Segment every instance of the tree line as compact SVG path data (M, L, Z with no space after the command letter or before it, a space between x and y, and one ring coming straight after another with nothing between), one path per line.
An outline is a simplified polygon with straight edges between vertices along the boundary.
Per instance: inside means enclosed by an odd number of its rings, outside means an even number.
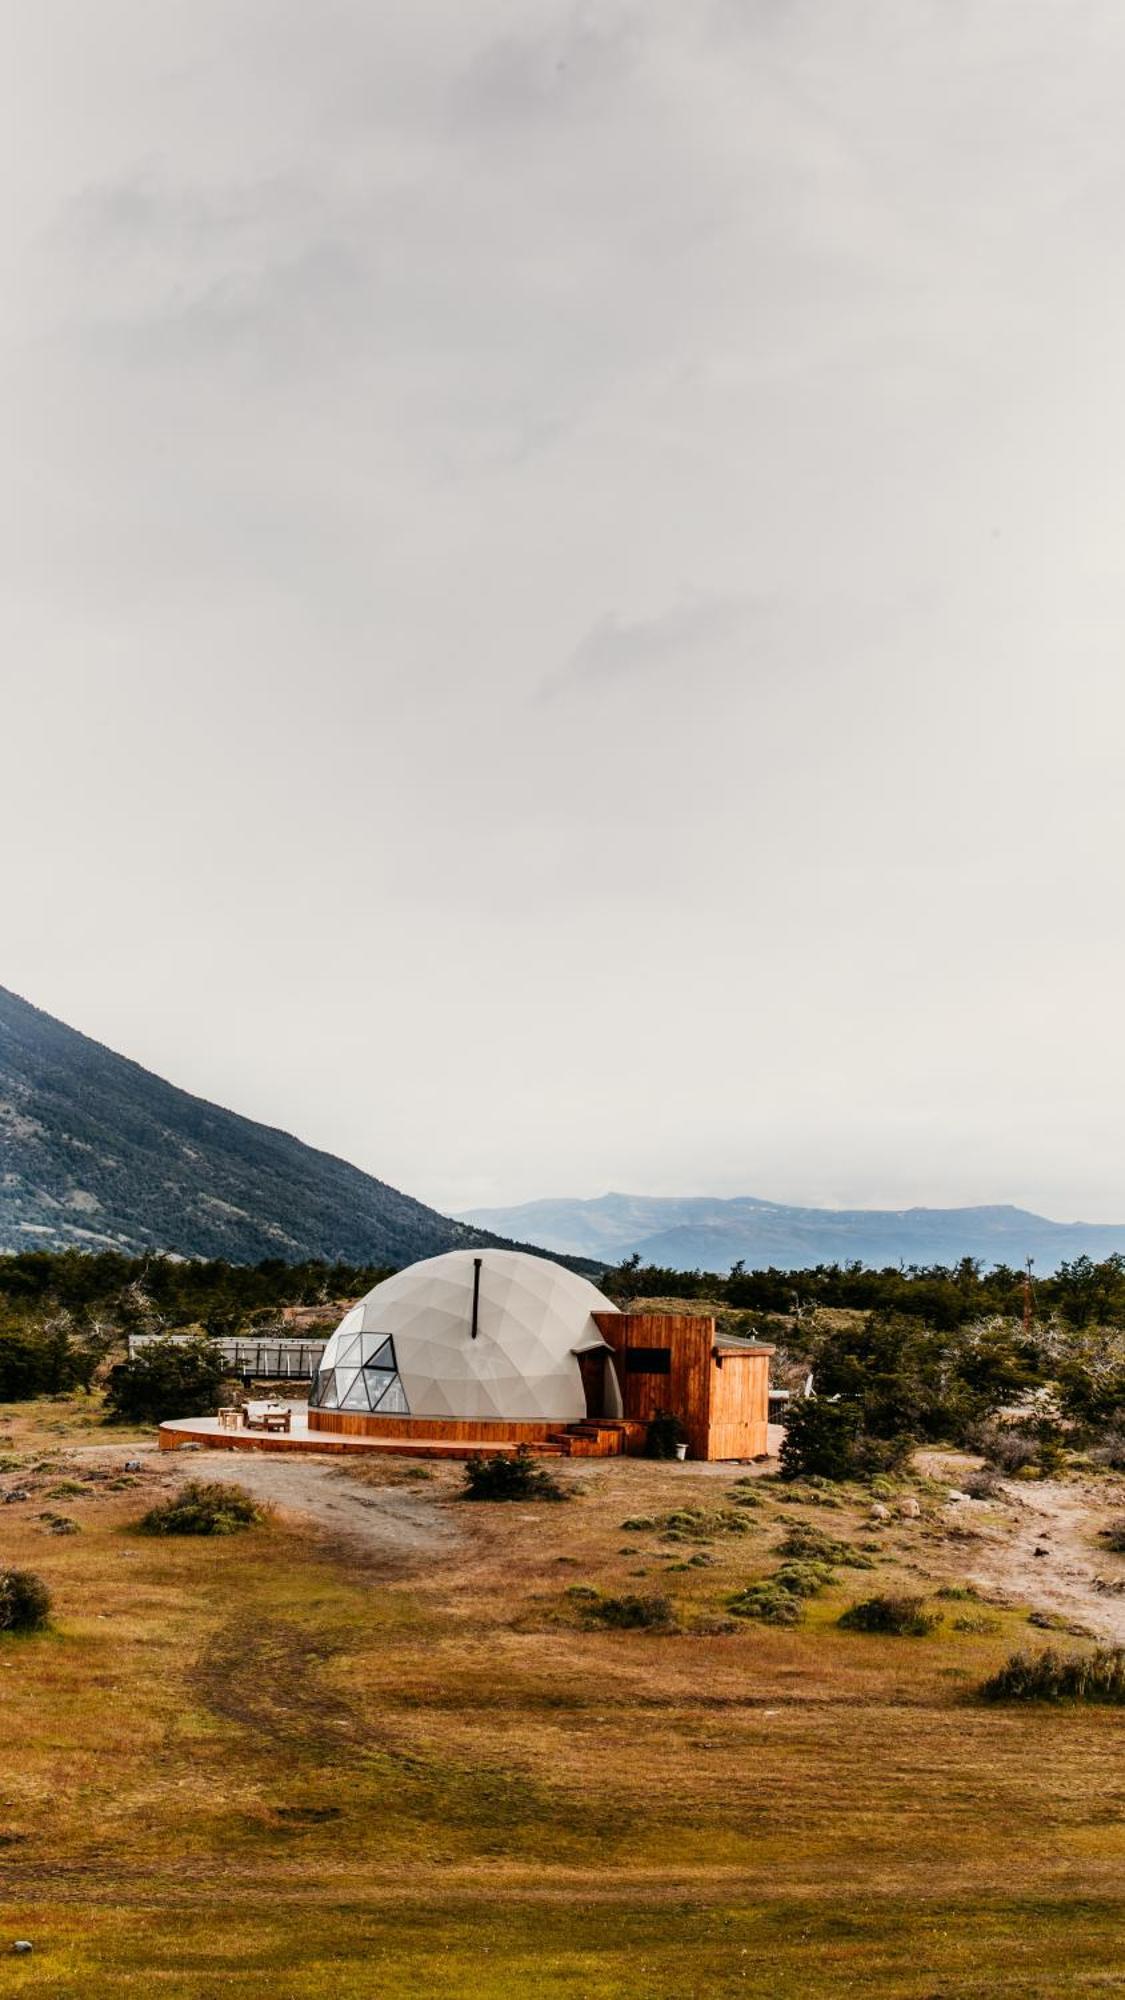
M1001 1263L986 1268L981 1260L966 1257L954 1266L898 1266L873 1269L856 1262L825 1264L798 1270L749 1270L737 1262L726 1277L698 1270L686 1272L643 1263L634 1255L607 1272L602 1285L618 1304L640 1297L702 1298L733 1309L799 1316L816 1306L899 1313L938 1328L951 1329L983 1316L1023 1316L1027 1271ZM1033 1312L1038 1316L1056 1315L1075 1328L1097 1323L1125 1325L1125 1256L1113 1255L1098 1263L1086 1255L1061 1264L1055 1273L1031 1277Z

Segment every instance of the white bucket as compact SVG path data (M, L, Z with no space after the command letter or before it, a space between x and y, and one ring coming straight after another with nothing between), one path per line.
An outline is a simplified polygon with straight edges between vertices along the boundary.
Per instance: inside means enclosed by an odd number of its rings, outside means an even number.
M687 1459L688 1446L685 1442L676 1444L675 1449L675 1456L678 1461L683 1462Z

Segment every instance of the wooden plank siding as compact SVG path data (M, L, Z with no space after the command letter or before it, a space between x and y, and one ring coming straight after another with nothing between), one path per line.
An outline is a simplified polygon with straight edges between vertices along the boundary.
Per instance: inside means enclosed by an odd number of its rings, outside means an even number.
M717 1459L757 1457L768 1451L767 1439L770 1349L725 1349L720 1346L713 1357L709 1415L709 1457Z
M595 1323L617 1355L624 1416L647 1422L661 1412L673 1412L681 1419L692 1457L707 1458L710 1357L715 1332L714 1319L708 1315L629 1313L595 1313ZM667 1350L669 1358L668 1372L644 1372L630 1365L629 1354L638 1350Z
M728 1348L716 1341L715 1319L710 1315L624 1312L594 1314L595 1322L616 1355L625 1417L647 1421L662 1411L672 1411L681 1420L691 1456L700 1459L753 1458L767 1450L769 1346ZM667 1371L645 1370L629 1363L629 1351L658 1350L668 1354Z
M309 1409L308 1426L310 1431L321 1430L347 1435L393 1438L440 1438L447 1441L472 1445L545 1441L565 1429L565 1422L553 1421L506 1422L499 1420L467 1420L440 1417L414 1418L325 1409Z

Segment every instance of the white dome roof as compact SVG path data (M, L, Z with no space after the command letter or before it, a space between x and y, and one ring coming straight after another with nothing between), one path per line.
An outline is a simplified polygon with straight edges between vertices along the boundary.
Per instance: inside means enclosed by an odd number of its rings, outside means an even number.
M310 1407L451 1419L572 1422L586 1415L586 1398L576 1355L606 1345L591 1314L617 1310L590 1282L548 1259L524 1252L458 1250L414 1264L374 1287L345 1317L326 1346L310 1395ZM477 1338L472 1337L474 1271L480 1261Z

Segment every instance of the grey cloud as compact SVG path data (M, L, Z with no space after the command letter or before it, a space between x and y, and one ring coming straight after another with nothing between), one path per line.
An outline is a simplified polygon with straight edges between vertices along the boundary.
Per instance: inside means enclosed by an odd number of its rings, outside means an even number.
M743 601L704 594L689 594L653 617L629 620L612 611L599 618L575 648L561 671L547 680L542 691L554 696L568 688L592 688L638 676L647 676L688 663L697 666L747 633L752 608Z
M635 9L611 5L586 5L563 8L551 27L540 21L534 33L525 28L490 42L474 57L453 93L454 114L482 127L493 140L509 124L526 133L530 125L558 119L568 120L606 105L607 97L627 79L644 46L643 30Z
M0 620L12 740L50 746L50 785L32 757L11 760L7 808L27 847L6 885L7 982L184 1082L289 1126L440 1203L619 1184L737 1188L752 1133L761 1191L810 1198L823 1158L900 1200L1011 1196L1065 1211L1125 1215L1118 1054L1120 808L1103 759L1125 722L1114 648L1122 621L1125 285L1115 211L1125 170L1119 103L1125 19L1113 1L995 0L663 0L614 6L205 0L171 11L123 0L17 10L0 100L13 165L0 182L3 318ZM635 971L672 937L682 954L637 1010ZM277 977L277 937L301 940Z

